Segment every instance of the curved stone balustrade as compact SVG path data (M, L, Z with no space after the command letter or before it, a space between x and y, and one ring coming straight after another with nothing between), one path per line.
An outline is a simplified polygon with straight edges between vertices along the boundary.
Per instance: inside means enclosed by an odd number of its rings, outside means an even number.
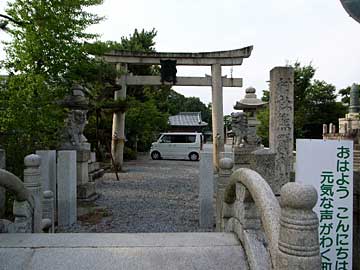
M230 182L226 188L223 198L224 202L221 211L221 230L235 232L243 245L245 250L250 269L274 269L279 270L302 269L313 270L321 268L318 234L318 220L316 215L312 210L316 203L317 197L315 189L311 186L302 185L297 183L288 183L281 188L281 203L279 203L267 182L255 171L241 167L231 175Z
M257 210L246 209L250 212L258 211L265 234L266 239L269 241L269 249L272 264L275 265L275 261L277 256L277 247L279 232L280 206L268 183L256 172L252 170L244 168L240 168L233 173L230 178L230 182L225 191L224 198L224 202L227 204L234 204L237 198L241 200L241 195L236 193L238 188L240 194L245 192L241 186L237 187L240 184L245 187L255 204ZM239 220L244 224L246 220ZM246 195L244 195L243 203L245 201ZM251 213L247 215L248 217Z
M15 222L13 223L5 220L1 220L2 230L4 232L14 232L18 233L23 232L23 233L40 232L45 228L52 228L53 232L53 221L54 223L53 213L54 209L53 204L53 196L52 192L46 191L43 193L41 188L40 173L40 168L41 160L40 156L32 154L25 157L24 162L25 167L24 172L24 183L15 175L3 169L0 169L0 186L10 191L15 195L15 199L13 209L13 213L15 217ZM46 206L46 214L43 219L42 205L44 202Z
M29 203L32 207L34 206L34 202L33 198L30 193L25 187L24 184L18 177L11 173L3 169L0 169L0 186L14 193L16 201L22 202L23 201L28 201Z

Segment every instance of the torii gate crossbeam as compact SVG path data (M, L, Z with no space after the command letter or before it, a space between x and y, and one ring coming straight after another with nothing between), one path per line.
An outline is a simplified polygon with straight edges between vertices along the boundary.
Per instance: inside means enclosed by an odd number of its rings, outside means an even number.
M222 90L223 87L242 87L242 78L230 78L222 77L221 72L221 66L228 66L241 65L244 58L250 57L253 47L252 45L241 49L211 52L191 53L180 53L140 52L114 51L105 54L101 57L107 62L116 64L117 69L124 68L127 70L128 64L144 65L159 65L162 60L175 60L177 65L207 66L211 66L211 76L201 77L177 77L177 84L167 83L162 83L160 76L134 76L127 74L120 77L117 81L121 86L121 90L115 92L115 99L125 99L127 85L161 85L165 84L169 85L186 86L212 86L212 117L213 149L213 159L215 168L218 169L219 153L224 151L223 95ZM123 153L125 138L125 113L121 112L116 112L113 117L112 140L112 145L111 149L114 160L114 167L121 170L123 163Z

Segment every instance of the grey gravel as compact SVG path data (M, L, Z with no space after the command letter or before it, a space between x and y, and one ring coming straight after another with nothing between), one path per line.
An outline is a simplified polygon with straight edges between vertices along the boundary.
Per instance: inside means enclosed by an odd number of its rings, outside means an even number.
M120 181L117 181L114 173L107 173L100 179L96 180L96 188L100 196L95 203L96 209L105 209L109 216L103 218L95 224L89 224L88 222L80 221L70 228L63 228L56 230L59 232L127 232L131 233L140 232L187 232L206 231L199 228L199 209L198 192L199 162L195 162L180 160L163 160L155 161L143 156L138 160L125 163L125 173L119 173Z

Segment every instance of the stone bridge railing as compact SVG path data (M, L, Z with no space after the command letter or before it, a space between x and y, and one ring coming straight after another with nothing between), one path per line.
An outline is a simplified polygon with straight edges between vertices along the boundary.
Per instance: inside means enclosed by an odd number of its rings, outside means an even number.
M41 187L40 164L41 160L38 155L27 155L24 160L25 169L24 172L24 181L22 181L15 175L3 169L0 169L0 187L2 187L14 194L15 198L13 209L13 214L15 218L14 223L0 218L0 233L24 233L41 232L45 229L53 230L54 216L53 195L51 191L46 191L42 192Z
M310 270L321 269L321 262L318 237L318 220L316 215L312 210L317 200L317 194L314 188L296 183L288 183L281 188L280 204L267 182L256 172L250 169L240 168L233 173L223 195L223 202L220 212L221 219L220 230L236 233L244 248L251 269L262 270L274 269L278 270L303 269Z

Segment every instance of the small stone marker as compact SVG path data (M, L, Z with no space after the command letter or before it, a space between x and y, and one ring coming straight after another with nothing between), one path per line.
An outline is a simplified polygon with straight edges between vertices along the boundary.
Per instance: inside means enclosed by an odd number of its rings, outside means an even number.
M58 209L58 226L69 226L76 223L77 217L77 181L76 158L76 151L71 151L68 150L64 151L58 151L57 161L57 187Z
M213 228L214 223L213 219L214 215L213 203L214 189L214 178L213 173L214 175L213 161L212 152L201 152L199 165L200 169L199 171L200 175L199 184L199 191L200 213L200 217L199 219L201 228Z

